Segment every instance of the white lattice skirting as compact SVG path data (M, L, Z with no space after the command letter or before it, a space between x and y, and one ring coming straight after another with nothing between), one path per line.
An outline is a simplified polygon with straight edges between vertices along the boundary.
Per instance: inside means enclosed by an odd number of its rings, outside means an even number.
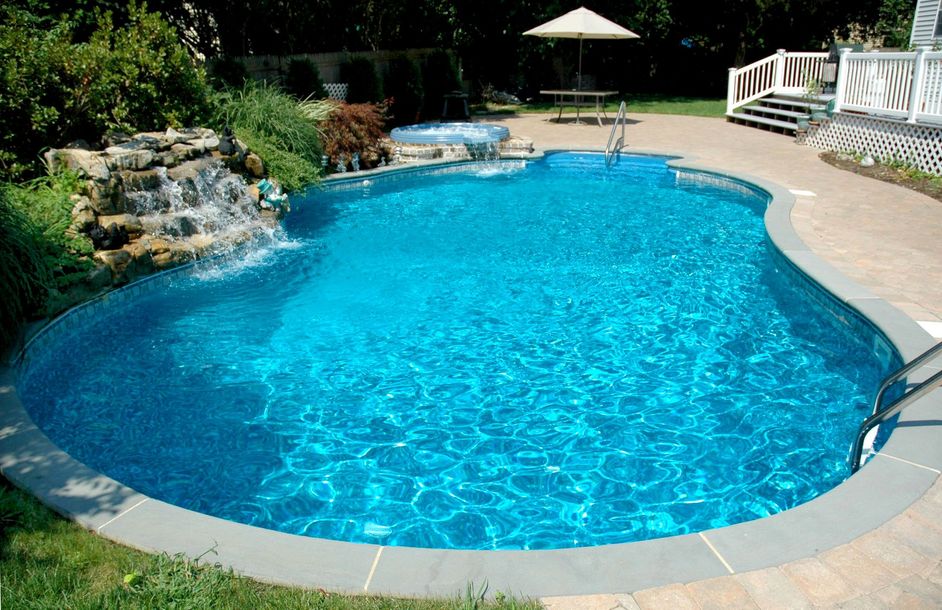
M812 126L804 139L804 143L815 148L840 152L852 152L870 155L876 159L884 162L897 161L935 175L942 175L942 127L913 124L900 121L839 112L817 126Z

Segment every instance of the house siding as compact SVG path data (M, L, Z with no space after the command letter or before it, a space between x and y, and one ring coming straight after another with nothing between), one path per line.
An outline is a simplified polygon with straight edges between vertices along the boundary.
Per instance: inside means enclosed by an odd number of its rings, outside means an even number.
M938 12L940 7L940 0L918 0L913 21L913 27L910 41L910 45L914 47L927 46L932 46L937 41L942 41L942 38L937 38L933 36Z

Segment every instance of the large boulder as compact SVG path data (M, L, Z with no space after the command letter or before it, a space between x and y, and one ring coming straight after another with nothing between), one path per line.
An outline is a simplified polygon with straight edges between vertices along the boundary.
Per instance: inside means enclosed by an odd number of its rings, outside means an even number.
M103 215L98 217L98 223L103 227L109 227L112 223L123 229L130 235L140 235L143 231L142 221L135 215L124 213L126 214L108 215Z
M144 231L147 235L178 237L187 237L199 233L199 228L195 222L186 214L175 213L171 214L148 215L141 218Z
M125 170L143 170L148 168L152 163L156 157L155 152L148 148L126 150L122 148L135 142L135 140L124 145L113 147L105 150L109 154L105 158L105 162L112 171Z
M136 191L151 190L159 188L161 184L161 171L153 168L144 170L136 171L124 170L119 172L122 186L126 190Z
M204 157L185 162L173 168L167 169L167 177L171 180L178 182L185 180L195 180L200 171L216 163L215 159L211 157Z
M146 246L138 241L134 241L123 247L123 250L130 254L131 260L125 268L125 277L130 280L152 273L155 268L151 253Z
M124 249L117 250L97 251L93 256L95 261L106 266L111 270L113 278L117 278L122 277L125 270L132 259L131 254Z
M252 177L261 178L265 176L265 168L262 160L256 153L250 153L246 155L244 162L244 167Z
M170 151L176 156L178 160L183 161L191 159L201 154L199 150L193 146L185 142L183 143L178 143L174 144L170 147Z
M66 169L77 172L86 177L98 181L108 181L111 177L111 171L100 153L76 148L74 149L66 149L50 150L44 155L51 171Z
M162 137L163 141L169 146L182 143L194 138L196 134L193 132L181 132L169 127Z
M186 263L194 259L195 257L192 246L185 242L171 242L168 250L159 254L153 255L153 259L155 266L162 269L171 267Z
M112 214L123 212L123 203L119 195L120 190L115 179L105 181L97 180L87 180L84 186L83 191L88 198L93 209L100 214Z
M72 210L71 214L72 218L71 227L74 231L83 233L88 231L91 227L97 224L97 216L88 197L80 196Z

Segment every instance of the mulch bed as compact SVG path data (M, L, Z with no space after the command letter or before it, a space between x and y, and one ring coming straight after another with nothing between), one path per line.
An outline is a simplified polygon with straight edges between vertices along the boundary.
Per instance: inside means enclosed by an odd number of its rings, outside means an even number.
M819 156L823 161L841 169L901 186L924 194L942 202L942 177L914 177L909 175L906 170L890 167L877 163L870 167L863 167L853 158L833 152L823 152Z

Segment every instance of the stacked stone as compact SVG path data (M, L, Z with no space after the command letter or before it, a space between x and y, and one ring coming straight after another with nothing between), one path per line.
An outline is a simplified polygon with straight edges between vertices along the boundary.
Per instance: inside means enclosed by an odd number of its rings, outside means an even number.
M401 161L407 162L414 161L425 161L439 159L446 161L466 161L483 159L489 151L487 146L460 144L446 144L442 143L426 144L419 144L399 143L388 139L383 142L387 148L399 149ZM533 151L533 139L516 136L511 136L499 142L497 152L499 158L527 158Z
M69 230L74 233L89 233L97 226L107 229L113 225L127 234L129 242L121 247L97 250L92 257L100 266L89 275L88 282L96 289L121 284L143 275L191 261L207 253L214 242L211 237L181 230L179 238L168 239L150 234L135 208L131 194L159 188L163 175L181 185L182 191L193 190L192 182L198 172L211 164L220 162L251 179L263 178L265 169L261 159L236 140L233 155L224 155L219 151L220 139L213 130L201 128L178 131L170 128L165 132L147 132L129 136L111 136L107 147L98 152L81 145L48 151L45 156L50 170L69 169L84 177L81 192L73 196L72 224ZM273 225L278 220L269 214L262 217Z

